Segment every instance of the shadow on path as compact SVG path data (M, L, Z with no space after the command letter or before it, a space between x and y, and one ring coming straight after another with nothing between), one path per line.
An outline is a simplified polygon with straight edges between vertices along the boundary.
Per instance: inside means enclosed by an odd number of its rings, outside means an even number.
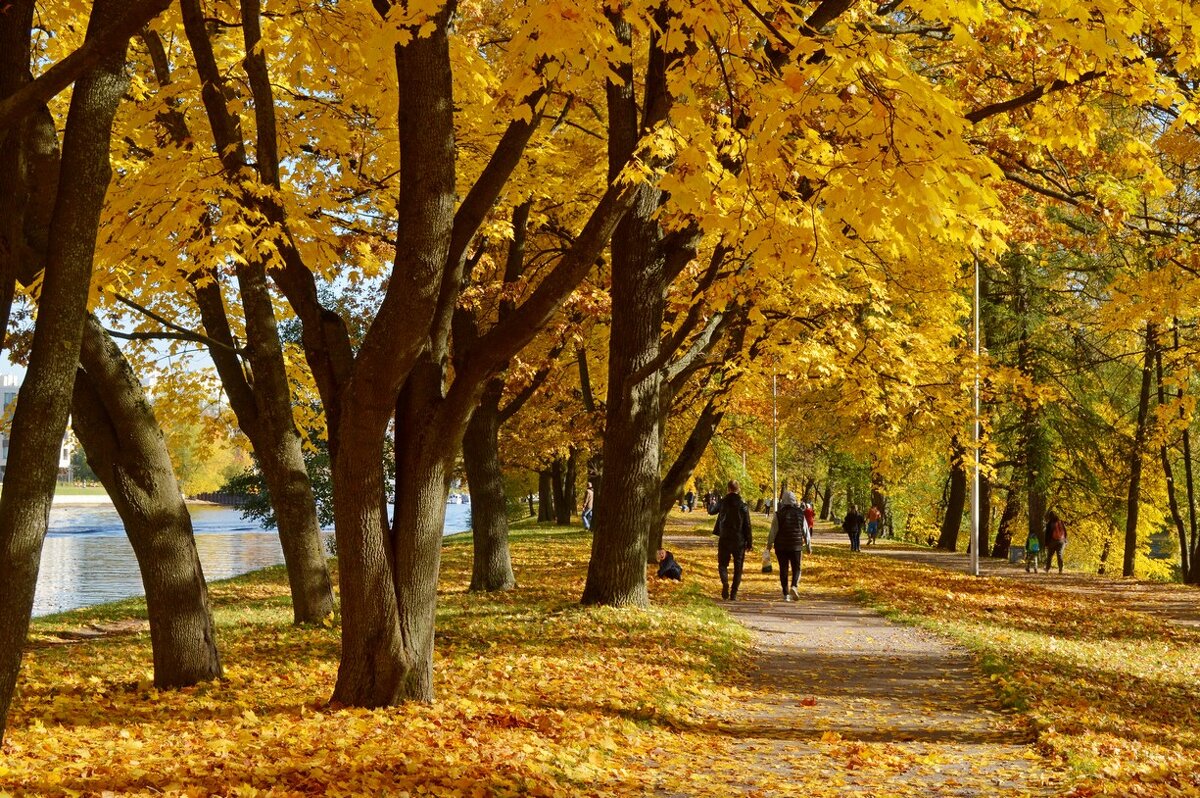
M742 792L754 795L1019 796L1056 794L1058 774L1043 771L1029 732L1019 717L1002 712L990 684L969 654L933 634L891 622L809 578L802 582L800 602L780 601L775 574L759 574L758 557L750 555L741 601L720 603L753 634L755 654L736 701L705 725L731 742L739 768L714 763L699 769L690 779L727 779L731 793ZM669 537L669 545L686 553L696 579L710 580L716 590L715 548L706 537ZM684 789L667 795L689 795Z

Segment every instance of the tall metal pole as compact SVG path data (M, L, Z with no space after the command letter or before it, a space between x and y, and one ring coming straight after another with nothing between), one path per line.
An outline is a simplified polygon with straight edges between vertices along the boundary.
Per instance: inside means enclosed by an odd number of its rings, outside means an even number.
M980 380L979 367L980 345L980 288L979 261L977 256L974 261L973 331L974 335L974 353L973 424L972 432L974 465L971 492L971 538L970 553L971 573L976 576L980 576L980 530L979 526L980 514L979 500L980 486Z
M777 455L778 431L777 396L777 376L773 372L772 379L773 436L772 445L772 512L777 511L778 500L779 502Z

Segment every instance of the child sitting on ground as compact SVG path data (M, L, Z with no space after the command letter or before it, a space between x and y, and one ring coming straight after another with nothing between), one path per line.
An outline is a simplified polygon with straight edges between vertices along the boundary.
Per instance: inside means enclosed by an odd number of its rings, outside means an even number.
M657 559L659 563L659 567L657 577L661 579L669 579L681 581L682 577L682 568L674 558L672 553L660 548L657 552Z
M1031 565L1033 572L1037 573L1041 546L1039 538L1036 533L1031 532L1028 537L1025 544L1025 568L1027 573L1031 571Z

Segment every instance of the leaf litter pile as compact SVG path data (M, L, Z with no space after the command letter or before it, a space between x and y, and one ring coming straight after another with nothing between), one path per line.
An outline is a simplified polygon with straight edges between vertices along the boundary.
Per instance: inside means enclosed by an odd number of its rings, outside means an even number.
M1005 762L973 762L979 781L961 780L941 749L882 738L863 743L846 730L877 722L849 696L822 696L820 672L779 691L755 679L750 635L713 601L709 550L682 553L684 584L651 582L653 606L650 611L579 607L590 541L578 533L543 530L515 535L513 553L520 589L506 594L470 595L463 591L471 569L469 540L445 547L435 661L437 704L370 710L329 706L337 665L337 628L292 628L285 572L272 569L211 586L226 679L181 691L156 691L151 684L149 637L144 631L63 645L37 646L37 640L64 628L145 616L137 600L36 621L0 766L0 795L215 795L567 796L686 795L828 795L975 794L975 784L1002 784ZM1079 653L1047 632L1043 615L999 614L984 609L1028 596L983 593L955 612L946 597L972 590L949 573L859 558L851 571L838 557L817 557L805 580L887 598L894 609L926 614L940 630L976 645L981 637L1010 663L992 677L1010 695L1028 667L1055 674L1044 699L1023 689L1049 761L1060 756L1105 776L1080 783L1076 795L1123 786L1158 790L1170 783L1161 771L1197 757L1184 695L1197 660L1195 634L1174 628L1170 647L1156 636L1126 633L1106 642L1084 631L1114 631L1113 622L1092 619L1083 607L1066 611L1065 628L1078 623ZM1118 678L1179 690L1167 713L1158 712L1153 693L1109 702L1104 692ZM1123 668L1116 663L1136 649L1142 659ZM769 578L755 574L751 585L766 586ZM1147 634L1154 619L1138 618ZM1111 657L1111 674L1097 673Z

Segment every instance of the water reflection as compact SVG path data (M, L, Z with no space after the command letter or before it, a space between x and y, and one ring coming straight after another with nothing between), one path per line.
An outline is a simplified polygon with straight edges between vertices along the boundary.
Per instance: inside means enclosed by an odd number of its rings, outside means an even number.
M143 594L137 563L115 509L107 505L68 505L53 507L50 518L50 530L44 545L33 614L37 616ZM226 578L283 562L283 555L276 533L241 518L236 509L199 506L190 508L199 556L207 580ZM470 526L470 505L448 505L445 534L469 530Z

